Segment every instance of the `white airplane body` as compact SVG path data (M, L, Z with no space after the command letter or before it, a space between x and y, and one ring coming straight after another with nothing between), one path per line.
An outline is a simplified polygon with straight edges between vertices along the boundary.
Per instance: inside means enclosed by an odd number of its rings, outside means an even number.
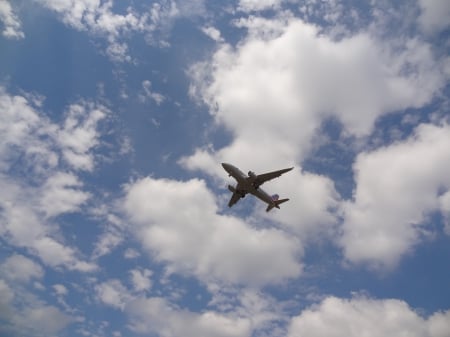
M228 204L230 208L248 193L253 195L268 204L266 211L270 211L274 207L280 209L279 205L289 200L290 199L279 199L279 195L270 195L263 190L260 186L267 181L271 180L293 169L294 168L289 168L280 170L258 175L250 171L246 175L236 167L230 164L222 163L223 168L228 172L229 176L232 176L237 182L236 187L228 184L228 188L233 194Z

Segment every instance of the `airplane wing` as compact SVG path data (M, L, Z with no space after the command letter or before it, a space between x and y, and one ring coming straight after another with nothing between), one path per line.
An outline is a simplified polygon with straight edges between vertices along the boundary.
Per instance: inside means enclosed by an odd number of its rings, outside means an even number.
M234 192L231 197L230 202L229 200L228 206L231 207L238 202L241 197L242 196L238 193Z
M292 170L294 168L292 167L290 168L288 168L280 170L262 174L256 176L254 183L255 187L257 188L267 181L268 181L281 176L283 174Z

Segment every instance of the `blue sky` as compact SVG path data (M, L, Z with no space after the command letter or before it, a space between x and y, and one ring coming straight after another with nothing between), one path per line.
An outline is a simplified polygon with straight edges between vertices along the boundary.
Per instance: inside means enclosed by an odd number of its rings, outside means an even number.
M0 299L0 336L213 336L381 336L450 337L450 206L449 29L450 5L444 0L426 0L389 2L268 0L206 1L0 0ZM264 186L266 190L291 199L279 209L266 214L264 205L248 196L229 210L227 184L233 183L220 165L223 161L257 173L294 166L294 170Z

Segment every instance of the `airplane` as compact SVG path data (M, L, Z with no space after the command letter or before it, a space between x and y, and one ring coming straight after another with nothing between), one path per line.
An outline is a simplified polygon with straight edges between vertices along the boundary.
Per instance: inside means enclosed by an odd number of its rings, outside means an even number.
M237 181L236 187L228 184L228 188L233 194L227 206L231 207L235 204L248 193L253 195L268 204L265 212L268 212L275 207L279 209L279 205L289 200L290 199L280 199L277 194L271 196L259 187L264 183L277 177L293 169L293 167L267 173L257 175L251 171L246 175L236 167L227 163L221 163L226 172Z

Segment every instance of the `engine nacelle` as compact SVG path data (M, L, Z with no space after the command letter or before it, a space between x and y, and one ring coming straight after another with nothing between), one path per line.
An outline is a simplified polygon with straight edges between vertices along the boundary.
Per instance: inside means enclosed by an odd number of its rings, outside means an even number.
M232 185L228 185L228 188L230 192L235 193L236 191L236 190Z
M256 180L256 176L255 172L249 171L248 172L248 176L247 181L251 183L250 184L254 185L254 184Z

